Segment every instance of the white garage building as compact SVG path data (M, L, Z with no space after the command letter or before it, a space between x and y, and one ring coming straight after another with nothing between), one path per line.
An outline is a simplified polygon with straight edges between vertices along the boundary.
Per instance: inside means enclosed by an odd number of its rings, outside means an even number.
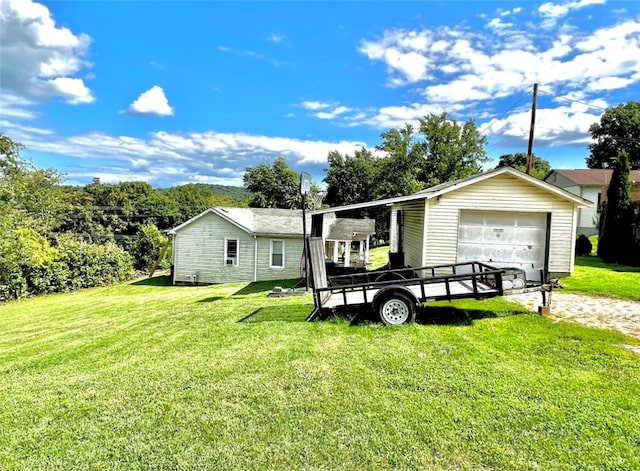
M529 280L539 280L542 272L546 278L568 276L573 270L578 208L590 206L591 202L555 186L508 167L502 167L485 173L439 185L412 195L373 202L323 210L314 214L344 211L383 205L391 206L390 237L390 258L396 265L414 267L454 263L476 260L500 267L511 267L525 269Z

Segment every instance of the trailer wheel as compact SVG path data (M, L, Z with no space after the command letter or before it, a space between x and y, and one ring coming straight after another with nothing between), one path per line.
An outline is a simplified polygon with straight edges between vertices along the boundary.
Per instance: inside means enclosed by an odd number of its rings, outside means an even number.
M381 321L386 325L398 325L406 323L410 323L414 321L416 312L415 303L406 295L396 292L386 296L377 303L377 311Z

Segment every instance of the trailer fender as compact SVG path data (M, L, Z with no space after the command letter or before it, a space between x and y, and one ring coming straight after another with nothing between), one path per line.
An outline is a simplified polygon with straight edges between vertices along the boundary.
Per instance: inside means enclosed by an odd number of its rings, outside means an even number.
M386 325L396 325L413 322L415 318L418 302L414 294L408 288L398 285L391 285L383 288L375 295L372 303L374 311L377 313L381 321Z

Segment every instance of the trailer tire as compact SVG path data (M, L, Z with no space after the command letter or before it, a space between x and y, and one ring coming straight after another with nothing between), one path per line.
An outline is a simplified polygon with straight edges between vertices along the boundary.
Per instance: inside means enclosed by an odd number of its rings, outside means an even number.
M407 295L396 291L386 295L376 302L376 310L382 323L386 325L399 325L407 323L411 323L415 320L416 310L416 303Z

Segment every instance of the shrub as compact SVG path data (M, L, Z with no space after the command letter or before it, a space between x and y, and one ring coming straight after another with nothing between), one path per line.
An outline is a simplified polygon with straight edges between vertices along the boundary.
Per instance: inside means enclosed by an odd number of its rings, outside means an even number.
M576 247L575 251L577 256L583 256L590 255L592 251L593 247L592 243L586 235L580 234L577 239L576 243Z
M65 237L59 240L60 262L67 267L58 267L58 273L65 276L64 285L59 286L55 291L67 291L79 288L84 288L107 285L127 280L133 276L133 261L131 256L125 251L112 242L101 244L88 243L77 239ZM53 278L61 281L62 276L57 275Z
M31 295L71 291L76 289L107 285L129 280L133 275L133 260L129 254L112 242L101 244L93 244L70 237L64 236L57 239L57 246L53 248L46 239L34 232L16 231L16 239L4 245L0 249L10 246L13 250L10 257L0 257L0 300L17 299ZM27 257L24 252L27 248L30 252Z
M131 252L135 259L135 268L149 272L153 266L154 266L160 255L164 246L168 240L154 224L149 223L142 226L138 232L136 241ZM166 251L163 258L159 263L160 268L168 268L170 265L170 260Z

